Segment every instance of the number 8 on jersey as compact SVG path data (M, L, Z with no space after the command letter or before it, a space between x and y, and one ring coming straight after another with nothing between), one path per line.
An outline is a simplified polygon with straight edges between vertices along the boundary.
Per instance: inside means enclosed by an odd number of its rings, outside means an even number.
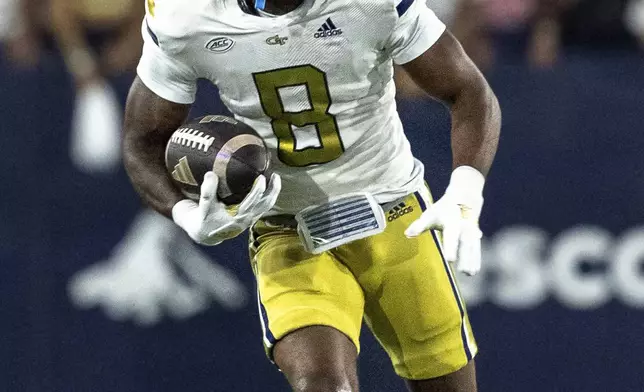
M252 74L257 87L262 107L267 116L271 118L272 129L278 140L278 157L285 164L298 167L326 163L338 158L345 150L339 132L335 117L328 112L331 102L325 73L311 65L303 65ZM301 111L286 111L279 90L284 88L302 86L306 89L309 108ZM302 127L312 125L316 128L319 146L298 149L293 127Z

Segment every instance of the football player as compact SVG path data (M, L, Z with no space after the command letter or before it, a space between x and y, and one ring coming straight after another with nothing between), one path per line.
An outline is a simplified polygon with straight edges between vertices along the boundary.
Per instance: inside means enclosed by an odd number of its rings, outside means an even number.
M477 223L483 203L482 190L497 148L501 117L498 102L487 82L445 26L421 0L193 0L188 4L179 0L149 1L142 29L145 45L126 108L124 151L126 168L136 189L151 207L171 218L198 243L215 245L250 228L251 264L256 275L263 339L269 358L281 369L294 391L359 391L356 368L361 323L364 319L390 357L396 373L405 379L410 391L476 391L474 362L477 346L449 262L454 262L457 270L473 275L480 269L480 231ZM218 177L207 173L198 202L186 199L173 185L164 165L164 148L173 131L184 121L193 102L198 78L206 78L218 86L220 97L236 118L255 128L271 150L274 173L268 180L261 175L234 215L217 198ZM424 91L449 105L452 117L453 174L445 194L434 204L424 181L424 165L413 157L396 109L392 64L400 64Z

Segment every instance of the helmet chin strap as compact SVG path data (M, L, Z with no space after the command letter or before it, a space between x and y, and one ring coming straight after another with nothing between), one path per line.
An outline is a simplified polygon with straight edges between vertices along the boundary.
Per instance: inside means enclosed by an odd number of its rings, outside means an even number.
M255 9L258 10L263 10L265 7L266 1L264 0L255 0Z

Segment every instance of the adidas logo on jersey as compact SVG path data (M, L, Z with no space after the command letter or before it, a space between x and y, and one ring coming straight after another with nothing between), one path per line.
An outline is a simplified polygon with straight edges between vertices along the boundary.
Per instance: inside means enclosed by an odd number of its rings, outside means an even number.
M340 35L342 34L342 30L336 27L332 21L330 16L322 25L317 31L314 35L314 38L323 38Z
M403 204L402 202L392 208L389 212L389 215L387 219L390 222L394 221L400 217L410 213L414 210L412 206L407 206L404 202Z

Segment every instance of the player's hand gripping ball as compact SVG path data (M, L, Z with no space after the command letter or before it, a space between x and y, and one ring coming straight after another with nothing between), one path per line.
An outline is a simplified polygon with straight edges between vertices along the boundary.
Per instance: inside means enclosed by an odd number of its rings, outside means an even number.
M187 123L173 134L166 148L166 165L175 183L188 198L177 203L172 210L173 219L195 242L205 245L216 245L227 239L236 237L273 208L281 189L280 175L272 174L268 183L265 176L269 167L269 153L261 138L248 126L234 119L223 116L206 116ZM226 206L237 205L236 211Z
M189 121L174 132L166 147L165 164L175 184L187 198L198 201L200 197L200 188L206 173L212 171L218 176L217 196L219 200L228 206L239 204L248 194L259 175L268 175L270 155L265 144L258 134L249 126L230 117L219 115L210 115Z

